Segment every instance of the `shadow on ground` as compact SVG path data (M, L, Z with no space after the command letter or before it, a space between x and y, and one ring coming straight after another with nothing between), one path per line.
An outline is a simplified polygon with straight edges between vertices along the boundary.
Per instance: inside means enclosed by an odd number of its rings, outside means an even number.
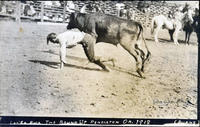
M58 62L43 61L39 60L29 60L30 62L37 63L48 66L49 67L56 69L59 68L60 63ZM96 71L103 71L101 69L97 69L93 68L84 67L76 65L68 64L63 65L69 67L70 67L78 69L82 69Z

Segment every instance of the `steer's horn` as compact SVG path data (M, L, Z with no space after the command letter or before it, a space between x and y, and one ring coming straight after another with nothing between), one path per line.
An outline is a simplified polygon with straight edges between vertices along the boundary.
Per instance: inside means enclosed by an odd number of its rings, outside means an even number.
M48 33L47 40L47 46L49 44L49 40L50 41L54 43L55 43L54 40L56 38L56 34L54 33L50 33L49 35Z

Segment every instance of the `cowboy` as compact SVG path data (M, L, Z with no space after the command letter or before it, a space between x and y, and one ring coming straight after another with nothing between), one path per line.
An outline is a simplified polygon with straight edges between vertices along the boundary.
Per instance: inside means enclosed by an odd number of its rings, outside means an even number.
M76 46L78 44L82 44L83 46L87 43L83 43L83 42L87 42L91 40L94 37L86 33L82 32L78 29L70 29L72 30L67 30L66 32L58 34L58 35L55 33L50 33L47 37L47 46L49 43L49 41L53 43L59 44L60 46L60 63L61 61L60 69L62 69L64 64L68 63L66 61L66 48L72 48Z

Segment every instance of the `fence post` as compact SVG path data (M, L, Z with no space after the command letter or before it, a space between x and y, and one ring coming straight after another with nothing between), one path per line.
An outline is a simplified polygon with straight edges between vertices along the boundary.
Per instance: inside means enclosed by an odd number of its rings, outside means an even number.
M66 1L64 1L63 14L63 23L65 23L66 11Z
M44 20L44 2L42 0L41 5L41 22L45 21Z
M20 23L21 21L21 2L20 1L16 1L15 15L15 18L16 22Z

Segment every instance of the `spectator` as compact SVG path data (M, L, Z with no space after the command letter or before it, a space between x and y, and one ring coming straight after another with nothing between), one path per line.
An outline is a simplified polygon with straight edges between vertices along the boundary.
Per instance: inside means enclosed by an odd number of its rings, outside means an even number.
M5 1L0 1L0 13L6 13L6 8Z
M6 5L5 9L6 7L6 13L11 14L15 13L14 12L15 4L16 1L5 1L5 7Z
M128 9L127 12L127 19L131 20L135 20L135 17L136 13L134 9Z
M49 20L49 17L47 15L49 14L44 13L43 19L45 20Z
M148 11L149 11L149 9L150 5L145 1L139 1L137 7L137 9L143 12L144 13Z
M117 16L120 17L120 10L123 9L124 9L125 5L122 3L118 3L116 4Z
M34 5L33 1L31 4L30 2L30 10L28 11L28 15L33 17L34 16L36 15L36 12L33 6Z
M28 16L28 10L30 10L30 6L27 4L25 4L24 7L24 16Z
M80 13L86 13L86 6L88 5L84 5L80 10Z
M93 4L93 8L92 12L98 12L103 13L103 11L99 5L95 4Z
M44 1L44 6L51 7L53 5L52 2L53 1Z
M125 19L127 19L127 15L128 9L127 5L122 9L120 11L120 17L121 17Z
M32 17L36 15L36 12L33 6L34 4L34 2L28 2L24 7L24 16L31 16Z
M169 11L168 16L169 19L173 19L174 17L172 11Z
M61 5L62 4L58 1L52 1L52 5L56 7L60 7Z
M74 5L73 1L67 1L66 10L72 13L75 12L75 3Z
M58 22L62 22L63 20L62 15L60 13L58 16Z

